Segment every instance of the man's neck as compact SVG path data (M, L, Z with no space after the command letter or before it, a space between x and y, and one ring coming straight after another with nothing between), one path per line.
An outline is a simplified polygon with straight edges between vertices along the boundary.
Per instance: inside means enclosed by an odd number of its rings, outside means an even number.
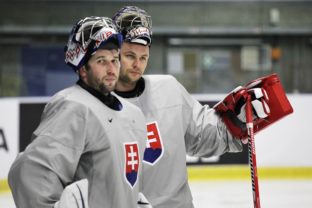
M110 93L108 91L107 95L105 95L94 89L89 86L80 79L77 82L78 85L85 90L98 99L104 104L110 108L114 110L120 111L122 108L123 107L120 101L114 96Z
M122 97L127 98L131 98L140 96L143 92L145 88L145 82L143 78L141 78L133 85L129 86L121 85L121 83L119 80L119 86L118 88L118 83L116 88L115 90L115 93Z
M119 80L116 86L116 90L120 92L126 92L131 91L135 89L136 85L137 82L131 83L127 83L120 81Z

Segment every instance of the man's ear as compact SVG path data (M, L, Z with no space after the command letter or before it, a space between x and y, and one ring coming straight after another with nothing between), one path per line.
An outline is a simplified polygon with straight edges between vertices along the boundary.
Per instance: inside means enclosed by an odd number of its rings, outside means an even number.
M83 66L80 68L79 69L77 72L79 75L80 76L85 76L87 70L86 70L85 66Z
M82 79L84 82L86 80L87 72L87 70L85 66L82 66L82 67L78 69L77 74L79 75L80 79Z

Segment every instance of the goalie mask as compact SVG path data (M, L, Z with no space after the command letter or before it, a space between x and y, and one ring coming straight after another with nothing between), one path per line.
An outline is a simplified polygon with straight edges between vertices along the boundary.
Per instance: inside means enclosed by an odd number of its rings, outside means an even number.
M73 27L70 34L67 45L65 47L65 62L70 66L76 71L84 65L85 65L91 56L100 48L109 50L116 49L120 49L122 42L122 36L117 31L117 29L110 18L106 17L100 17L90 16L92 17L87 17L77 22Z
M293 112L292 107L286 96L285 92L276 73L268 76L260 78L248 83L246 86L235 89L221 101L213 107L220 116L233 136L237 138L244 139L248 137L248 134L246 126L246 117L245 112L240 112L245 110L245 105L248 94L252 96L251 102L253 110L253 114L254 134L289 114Z
M128 6L121 8L112 18L119 31L123 34L124 41L134 43L150 46L152 41L151 42L152 30L152 23L151 16L148 15L146 11L135 6Z

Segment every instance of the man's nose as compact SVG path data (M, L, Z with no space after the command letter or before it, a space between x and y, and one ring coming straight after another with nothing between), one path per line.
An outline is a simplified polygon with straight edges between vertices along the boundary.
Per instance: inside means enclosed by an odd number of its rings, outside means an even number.
M107 74L115 74L115 72L116 72L118 68L113 62L109 62L109 64L107 66Z
M133 67L135 68L139 68L140 64L140 63L139 59L135 59L133 63Z

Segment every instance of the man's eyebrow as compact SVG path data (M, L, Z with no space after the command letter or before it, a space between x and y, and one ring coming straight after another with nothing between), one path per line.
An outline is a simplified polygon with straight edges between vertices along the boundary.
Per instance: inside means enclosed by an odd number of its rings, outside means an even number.
M104 60L108 60L109 58L106 56L103 55L96 57L95 60L104 59ZM114 54L113 57L113 59L119 59L119 54Z
M139 55L134 52L130 50L129 51L125 51L125 54L129 54L137 56ZM139 56L143 57L147 57L150 55L146 53Z
M101 56L96 57L96 59L106 59L106 56L101 55Z
M125 51L125 53L127 53L130 54L128 53L135 55L136 53L130 50L129 51Z

